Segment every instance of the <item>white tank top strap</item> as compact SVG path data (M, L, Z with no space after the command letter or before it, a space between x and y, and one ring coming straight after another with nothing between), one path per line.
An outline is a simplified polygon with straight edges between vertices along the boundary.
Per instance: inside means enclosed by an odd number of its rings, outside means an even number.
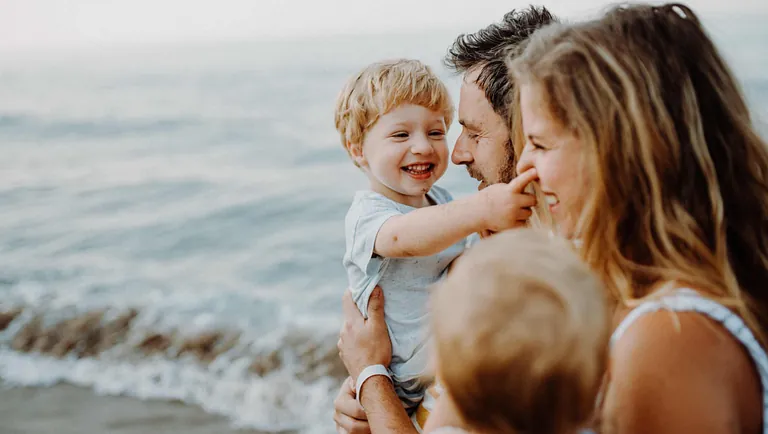
M662 309L675 312L696 312L704 315L718 322L744 346L753 360L758 372L761 381L763 393L763 434L768 434L768 356L765 350L757 340L752 332L740 317L721 304L705 297L693 290L684 287L658 299L644 302L630 312L622 321L610 337L612 346L634 322L644 314L658 311Z

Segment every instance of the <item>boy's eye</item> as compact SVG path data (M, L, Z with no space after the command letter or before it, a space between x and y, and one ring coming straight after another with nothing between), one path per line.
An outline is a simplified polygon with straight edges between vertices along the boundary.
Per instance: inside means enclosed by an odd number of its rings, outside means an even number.
M441 137L445 135L445 132L441 130L434 130L430 132L430 136L437 137Z
M392 136L390 137L397 138L408 138L408 133L404 132L399 132L392 134Z

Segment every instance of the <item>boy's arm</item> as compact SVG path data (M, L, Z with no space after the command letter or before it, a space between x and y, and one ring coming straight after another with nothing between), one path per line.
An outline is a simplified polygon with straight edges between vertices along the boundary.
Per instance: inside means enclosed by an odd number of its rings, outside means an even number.
M429 256L439 253L467 236L484 229L484 217L482 197L476 194L465 198L455 200L448 203L418 209L406 214L391 217L382 225L376 236L374 250L377 255L390 258Z
M530 208L536 204L535 196L523 192L527 185L539 176L533 168L519 175L508 184L502 183L489 186L477 194L441 205L419 209L404 215L390 217L381 227L374 242L374 253L384 257L403 257L428 256L438 253L472 233L486 231L499 231L523 225L532 214Z

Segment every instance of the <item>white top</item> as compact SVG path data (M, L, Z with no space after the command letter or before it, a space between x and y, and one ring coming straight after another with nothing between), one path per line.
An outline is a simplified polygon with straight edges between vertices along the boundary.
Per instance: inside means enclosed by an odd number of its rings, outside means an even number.
M719 323L736 339L746 348L759 374L763 393L763 433L768 434L768 356L751 331L740 317L724 306L713 300L704 297L695 291L685 288L662 297L657 300L646 301L630 312L614 331L611 337L611 345L615 344L635 321L643 315L664 309L675 312L696 312L706 316Z
M462 240L436 255L425 257L399 258L383 258L373 253L376 237L383 224L391 217L414 211L413 207L399 203L372 191L361 191L356 193L345 220L346 250L343 260L353 298L361 312L366 316L368 301L375 286L381 286L385 299L385 318L392 344L393 355L390 367L395 383L419 379L426 371L428 359L428 313L427 308L430 286L440 280L453 260L461 254L467 245L467 240ZM427 195L434 204L444 204L453 200L448 191L434 185Z

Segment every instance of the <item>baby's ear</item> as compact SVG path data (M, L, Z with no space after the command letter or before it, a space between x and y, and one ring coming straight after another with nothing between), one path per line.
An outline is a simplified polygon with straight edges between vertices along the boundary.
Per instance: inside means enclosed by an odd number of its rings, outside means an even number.
M366 167L367 163L363 154L362 149L362 145L349 142L347 142L346 146L353 160L357 165L361 167Z

